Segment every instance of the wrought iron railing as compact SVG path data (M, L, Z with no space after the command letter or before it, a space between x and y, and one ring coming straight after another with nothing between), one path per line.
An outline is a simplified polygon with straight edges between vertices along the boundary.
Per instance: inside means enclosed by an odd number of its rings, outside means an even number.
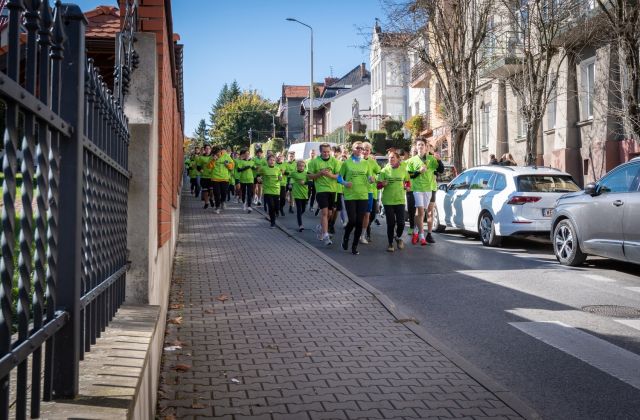
M116 78L119 94L115 96L107 89L85 52L85 18L78 6L56 3L53 11L48 0L8 0L6 66L0 74L0 96L6 104L5 119L2 195L2 225L0 275L0 419L40 417L40 401L76 396L78 392L80 360L107 325L124 299L126 260L128 173L128 123L121 107L126 88L125 74L129 75L136 62L132 48L134 24L122 38L130 43L122 48L129 61L116 61ZM21 197L17 196L17 181L22 176ZM131 9L136 7L136 0L129 0ZM17 168L19 150L22 164Z

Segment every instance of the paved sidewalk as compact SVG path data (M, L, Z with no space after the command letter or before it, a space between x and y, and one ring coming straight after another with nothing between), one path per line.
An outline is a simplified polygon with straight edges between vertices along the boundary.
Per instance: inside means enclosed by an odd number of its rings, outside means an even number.
M234 203L219 216L201 209L199 200L185 194L182 201L179 242L176 254L165 345L182 347L164 351L157 416L162 419L183 418L273 419L474 418L514 419L520 416L441 353L411 331L406 323L393 316L374 295L306 246L277 229L270 229L261 214L244 215Z

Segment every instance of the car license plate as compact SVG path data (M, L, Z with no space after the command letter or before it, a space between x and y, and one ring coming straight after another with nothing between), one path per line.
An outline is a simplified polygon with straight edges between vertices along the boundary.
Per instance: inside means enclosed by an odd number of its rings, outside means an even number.
M543 218L544 217L551 217L553 212L553 209L551 208L544 208L546 209L542 209Z

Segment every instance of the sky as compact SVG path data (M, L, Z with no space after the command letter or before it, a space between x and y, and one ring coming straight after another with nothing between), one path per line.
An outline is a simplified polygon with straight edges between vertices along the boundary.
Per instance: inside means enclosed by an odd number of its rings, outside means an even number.
M314 78L317 83L330 76L340 77L364 61L369 70L369 50L367 45L376 18L385 19L380 0L172 0L174 32L180 35L184 51L185 134L190 136L203 118L208 122L208 114L223 85L236 79L241 89L257 90L262 96L276 102L281 95L282 84L310 85L310 30L298 23L286 21L287 17L295 18L313 27L314 45ZM117 0L72 0L86 12L100 5L117 5Z

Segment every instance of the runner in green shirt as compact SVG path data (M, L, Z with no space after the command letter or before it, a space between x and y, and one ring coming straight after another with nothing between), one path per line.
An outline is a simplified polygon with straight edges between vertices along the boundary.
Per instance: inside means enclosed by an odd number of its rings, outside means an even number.
M302 215L305 211L306 206L308 199L308 175L304 160L298 160L296 164L296 169L289 174L292 189L291 190L291 195L295 201L298 226L298 231L302 232L304 229L302 222Z
M343 222L347 219L344 214L343 205L343 191L344 187L340 184L336 185L335 204L335 208L330 217L329 224L329 234L335 234L335 223L339 213L341 217ZM339 165L339 170L342 165L343 160L342 155L342 151L340 146L333 146L332 149L333 157L338 161Z
M289 206L289 213L293 213L294 198L291 192L292 189L290 173L291 174L296 171L297 165L295 158L295 152L291 151L288 153L287 170L287 191Z
M200 182L202 190L202 200L205 202L204 209L209 208L209 205L214 206L212 194L212 175L215 163L211 154L211 146L207 144L204 148L203 154L197 159L197 165L200 169Z
M237 178L240 184L240 194L242 198L243 206L243 210L251 214L254 189L254 180L255 162L251 159L249 159L249 154L247 149L242 149L240 152L240 159L236 161L236 166Z
M410 188L409 176L405 166L401 164L399 156L396 152L389 153L389 163L382 169L378 175L378 187L383 188L381 200L384 206L385 216L387 224L387 228L388 246L387 251L394 252L394 247L393 243L395 238L398 249L404 249L404 241L401 239L405 222L404 214L406 198L404 192Z
M367 162L362 159L363 143L359 141L355 141L352 146L352 156L342 163L338 180L344 187L344 198L345 206L348 217L348 222L346 226L342 243L343 250L347 250L349 245L349 238L352 231L354 231L354 239L352 243L351 252L355 255L359 254L357 248L362 231L364 215L367 209L370 184L374 179L371 173L371 169Z
M230 176L230 172L233 171L234 165L233 159L227 154L225 149L215 146L212 151L214 166L211 175L213 192L215 204L215 211L218 215L223 207L227 197Z
M424 220L425 208L435 197L433 190L433 183L436 182L434 172L438 167L438 163L434 156L427 154L427 145L425 139L419 138L414 142L418 153L407 161L407 170L410 176L412 185L415 202L415 206L417 210L415 218L415 226L417 230L412 234L412 242L415 246L419 241L422 246L426 246L432 239L429 233L430 241L426 239L424 233Z
M284 157L281 152L276 155L276 167L281 170L282 176L282 180L280 184L280 197L279 208L280 216L283 217L285 216L284 209L286 202L286 191L288 168L288 163L284 161Z
M267 160L267 166L260 167L259 172L259 179L262 183L264 190L264 197L269 215L269 219L271 224L271 228L275 228L275 223L279 206L280 183L282 179L282 174L279 168L275 167L275 156L270 155Z
M375 184L371 184L369 188L368 201L368 208L363 220L363 231L365 231L365 235L360 238L361 243L366 244L371 241L371 225L376 216L378 205L377 201L378 196L378 192ZM369 164L374 178L380 171L380 167L376 161L375 156L371 155L372 149L371 143L367 142L363 142L363 159Z
M262 149L258 149L254 150L256 155L253 158L256 170L255 175L257 176L261 168L267 166L267 160L263 157L263 153ZM254 203L256 205L261 205L262 189L262 185L260 181L256 178L254 181L255 188Z
M339 169L339 163L331 154L331 147L328 143L324 143L319 146L321 155L310 161L307 168L310 179L314 180L317 204L321 211L321 239L327 247L332 244L328 229L328 225L330 214L335 209L335 195L337 187L337 180Z

